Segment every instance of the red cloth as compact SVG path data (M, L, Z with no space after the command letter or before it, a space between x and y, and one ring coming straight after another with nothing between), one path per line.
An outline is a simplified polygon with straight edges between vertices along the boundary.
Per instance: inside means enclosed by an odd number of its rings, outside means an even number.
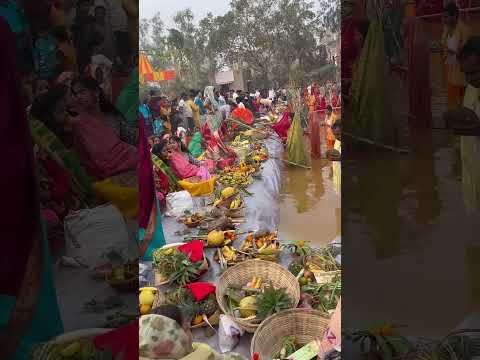
M208 297L210 294L215 293L215 289L216 289L214 284L206 282L197 282L185 285L185 287L189 289L194 297L196 301L201 301Z
M138 319L132 323L109 332L98 336L93 339L94 345L99 349L107 349L111 350L114 357L123 351L125 352L122 360L139 360L139 350L138 346L139 340L139 328Z
M251 125L253 124L253 119L254 117L251 111L245 108L242 108L238 107L232 111L231 116L242 122L246 124Z
M190 259L193 263L201 261L204 259L204 244L202 240L194 240L189 243L182 245L178 247L178 250L189 256Z

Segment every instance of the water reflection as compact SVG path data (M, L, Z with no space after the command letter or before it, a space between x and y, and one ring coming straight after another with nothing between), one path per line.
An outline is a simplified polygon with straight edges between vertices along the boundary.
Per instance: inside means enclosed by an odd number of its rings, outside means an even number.
M443 336L461 323L480 303L480 246L474 245L478 240L479 218L466 213L461 190L461 159L458 144L460 140L447 130L429 130L409 129L410 154L403 154L375 149L370 146L357 146L347 142L343 162L343 189L343 241L344 260L350 270L344 272L344 298L356 299L353 309L345 302L346 321L354 326L363 328L385 322L407 324L406 335ZM396 109L405 109L399 97ZM438 107L436 115L443 113ZM437 104L442 102L435 98ZM442 94L434 93L434 97Z
M286 239L302 239L318 245L325 245L332 241L340 231L340 197L335 193L332 181L332 162L324 160L313 160L311 170L289 166L285 166L284 170L280 206L280 226L279 230Z

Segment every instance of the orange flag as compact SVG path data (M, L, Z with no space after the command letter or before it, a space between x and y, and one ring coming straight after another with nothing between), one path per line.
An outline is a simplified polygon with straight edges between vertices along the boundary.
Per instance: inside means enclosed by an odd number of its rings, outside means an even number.
M154 81L154 72L152 67L145 54L141 53L140 52L139 63L139 77L141 82L150 81Z

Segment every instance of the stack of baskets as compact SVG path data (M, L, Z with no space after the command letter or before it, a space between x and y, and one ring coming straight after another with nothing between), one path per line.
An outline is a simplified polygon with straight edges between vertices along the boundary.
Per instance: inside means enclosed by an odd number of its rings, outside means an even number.
M293 302L292 306L296 308L300 300L300 289L299 284L295 276L281 266L273 262L258 260L249 260L229 268L220 278L216 290L216 296L219 306L223 313L229 314L228 310L227 301L225 296L228 288L232 287L237 288L244 286L254 277L259 277L269 282L276 288L285 288L287 293ZM231 316L232 320L248 333L253 333L260 326L247 320L241 319Z

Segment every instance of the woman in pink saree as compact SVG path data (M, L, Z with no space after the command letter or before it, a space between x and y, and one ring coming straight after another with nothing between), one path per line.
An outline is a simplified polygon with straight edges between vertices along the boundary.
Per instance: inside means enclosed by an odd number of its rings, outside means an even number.
M74 146L79 155L82 162L88 170L89 174L97 180L101 180L118 175L136 171L138 161L137 150L135 147L121 141L115 132L105 124L104 114L101 112L99 104L99 90L97 82L93 79L89 78L81 78L72 82L71 90L77 105L78 116L73 119L72 130L74 137Z
M152 152L166 163L172 170L176 177L180 180L195 178L198 178L203 181L212 178L206 166L204 166L198 161L194 165L187 156L187 154L182 153L174 140L169 142L163 139L159 144L154 145Z

